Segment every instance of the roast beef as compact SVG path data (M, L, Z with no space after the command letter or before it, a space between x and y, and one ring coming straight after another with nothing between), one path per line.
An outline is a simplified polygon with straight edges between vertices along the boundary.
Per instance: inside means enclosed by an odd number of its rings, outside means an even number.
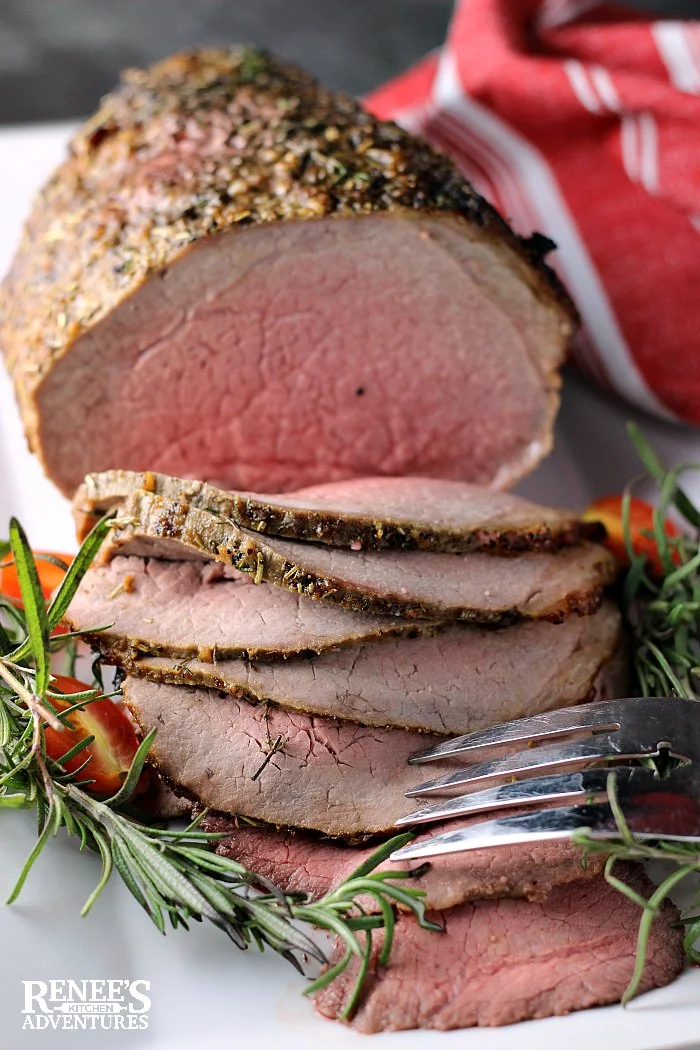
M541 258L546 239L520 240L447 159L392 124L377 121L350 98L323 90L309 76L249 48L177 55L145 71L131 71L72 140L69 155L38 196L2 293L0 338L22 411L29 443L63 493L72 494L86 473L116 467L221 479L225 487L278 491L348 477L409 474L463 479L504 487L533 467L549 449L560 381L558 370L574 325L571 303Z
M616 650L620 629L620 616L616 607L607 602L595 616L570 618L561 625L533 621L499 631L457 626L430 638L402 638L357 645L304 660L273 661L217 660L213 662L144 656L127 662L129 672L153 681L212 688L253 703L268 703L321 716L333 716L367 725L392 726L450 734L467 733L504 721L598 697L594 684L602 666ZM103 648L98 634L94 641Z
M119 554L172 558L214 558L252 575L256 582L266 581L303 595L367 613L397 615L409 618L461 619L480 623L505 624L524 619L546 619L557 623L572 613L590 613L600 606L604 587L614 580L616 561L602 546L588 544L551 553L525 553L513 558L502 558L480 551L461 555L414 551L348 551L260 535L239 527L228 519L180 501L138 491L128 498L121 512L123 527L110 533L103 550L104 560Z
M352 1025L365 1033L421 1028L450 1029L474 1026L500 1026L527 1019L547 1017L620 1000L633 971L638 924L641 914L639 906L601 879L556 887L541 904L515 900L484 900L430 916L445 924L444 934L422 930L411 916L399 916L389 967L380 968L377 959L384 935L380 930L373 933L371 971ZM677 909L667 901L652 925L641 990L665 986L683 969L684 956ZM358 973L354 961L340 977L317 995L317 1007L324 1016L338 1018ZM628 869L623 878L637 891L648 897L653 888L640 869Z
M416 877L409 885L426 893L426 905L437 910L453 907L466 901L494 897L521 897L537 901L543 900L555 885L599 875L606 858L601 854L591 854L583 864L582 851L570 841L534 842L516 846L476 850L432 858L425 873ZM205 818L202 830L228 834L216 847L217 853L241 863L248 869L271 880L285 893L304 893L315 899L333 890L370 856L376 846L353 846L298 830L254 826L228 818L214 816ZM475 823L483 817L430 826L429 835ZM417 870L419 865L408 862L396 863L385 861L378 870ZM376 910L376 902L369 898L366 903L367 910Z
M245 702L210 690L179 687L127 677L123 684L123 699L144 732L158 729L150 759L174 790L223 813L239 814L271 823L314 829L335 837L379 833L392 828L399 816L409 814L416 805L403 794L417 782L416 769L407 765L409 755L438 743L441 737L395 729L372 728Z
M98 516L121 506L131 494L141 489L169 499L181 499L204 510L213 511L255 532L355 549L421 549L455 553L486 549L502 552L556 548L588 539L599 539L604 531L599 523L578 521L572 512L539 506L516 496L465 483L426 478L364 478L321 485L285 495L226 492L207 483L148 472L112 471L88 475L72 500L79 539L83 539Z
M393 635L431 633L437 628L432 621L404 620L349 611L339 606L315 602L306 597L263 583L256 586L250 576L219 563L178 562L117 556L109 565L89 569L72 601L65 620L75 630L88 631L87 639L110 660L124 661L142 653L211 662L233 657L263 658L318 653L328 649ZM109 625L109 629L89 634L89 629Z

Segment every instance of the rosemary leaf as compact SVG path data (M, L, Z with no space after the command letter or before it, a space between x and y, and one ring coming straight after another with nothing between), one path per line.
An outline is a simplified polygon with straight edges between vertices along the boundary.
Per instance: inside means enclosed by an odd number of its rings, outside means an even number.
M76 756L95 741L95 737L91 735L83 738L55 761L56 765L63 766L74 757Z
M52 830L51 812L50 808L44 820L43 827L35 845L32 850L23 867L13 889L6 901L7 904L11 904L17 899L32 868L41 853L49 838Z
M367 976L371 959L372 945L372 931L368 929L365 934L365 944L361 962L353 989L343 1009L339 1015L339 1019L344 1021L349 1019L353 1014L357 1006L365 980ZM393 912L392 914L391 929L393 933Z
M143 771L150 748L156 736L156 730L152 729L141 742L135 755L126 778L120 789L108 800L107 804L111 808L116 808L132 796L136 788L139 779Z
M108 533L114 526L114 520L108 517L99 520L90 532L81 546L80 550L68 569L54 598L49 607L48 614L49 621L52 628L58 624L68 608L86 572L92 563L97 553Z
M90 566L109 531L114 527L114 520L102 517L89 533L63 579L59 588L47 611L38 581L34 559L24 536L26 546L25 553L29 555L29 560L33 566L39 600L44 611L47 622L47 639L49 630L56 627L67 610L87 570ZM30 651L30 639L28 639L12 653L12 659L18 662L26 658ZM22 588L22 599L26 609L25 593ZM17 563L17 570L21 585L20 565ZM13 553L17 562L17 556L13 543ZM12 522L10 532L12 543ZM49 648L47 643L44 648Z
M651 478L661 484L667 476L667 472L652 446L642 434L636 424L629 422L627 426L627 433L640 459ZM693 527L700 528L700 513L681 488L676 487L673 499L675 505L678 510Z
M13 518L10 522L9 533L26 621L27 631L27 648L32 654L35 672L35 692L42 698L48 686L50 677L49 638L50 630L46 607L42 592L34 559L25 532L17 520ZM13 657L16 662L18 657L16 652Z

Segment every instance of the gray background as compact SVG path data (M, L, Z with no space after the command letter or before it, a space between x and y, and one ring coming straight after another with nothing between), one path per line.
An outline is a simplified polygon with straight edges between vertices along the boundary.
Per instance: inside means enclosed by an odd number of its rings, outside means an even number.
M98 97L113 85L121 68L130 65L142 65L175 50L189 48L198 44L257 43L303 64L332 87L361 94L409 65L443 40L453 0L217 0L0 0L0 123L71 117L92 111Z
M176 50L209 43L255 42L302 63L332 87L360 94L405 68L443 40L453 0L0 0L0 123L73 118L91 112L99 97L113 85L121 67L143 64ZM700 0L625 0L630 4L677 16L682 13L700 15Z

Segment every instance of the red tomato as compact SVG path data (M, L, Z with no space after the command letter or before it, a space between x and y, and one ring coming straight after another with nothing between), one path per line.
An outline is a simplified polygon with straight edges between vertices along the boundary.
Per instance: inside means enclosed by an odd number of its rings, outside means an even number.
M48 554L63 561L68 566L72 560L72 556L53 552L44 552L36 551L34 554L42 592L45 598L49 599L62 582L65 571L52 563L43 559L43 555ZM10 552L2 562L8 562L0 570L0 592L7 597L16 602L21 602L21 595L18 577Z
M601 521L606 529L608 537L602 542L622 563L629 564L625 541L622 518L622 496L608 496L594 501L582 516L585 521ZM664 571L654 538L644 535L643 531L653 531L653 507L643 500L633 497L630 502L629 523L631 540L635 554L646 553L648 560L648 567L655 575L662 576ZM664 528L666 535L671 538L679 535L679 530L667 519ZM673 561L678 561L677 552L673 552Z
M66 726L61 731L45 725L46 753L55 761L87 736L95 736L94 741L65 764L67 772L74 772L90 757L90 762L81 776L94 781L85 788L92 794L109 796L115 793L122 785L139 744L134 727L123 708L108 698L88 703L84 710L76 710L70 714L69 721L76 727L72 729ZM67 694L85 691L89 686L73 678L55 675L51 690ZM148 785L149 776L145 769L134 794L142 793ZM64 701L50 699L56 710L64 710L72 705L68 695Z

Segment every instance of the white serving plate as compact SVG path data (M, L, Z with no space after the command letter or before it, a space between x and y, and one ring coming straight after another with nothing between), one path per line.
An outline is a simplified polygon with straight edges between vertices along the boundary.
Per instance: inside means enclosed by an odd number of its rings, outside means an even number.
M524 1050L591 1050L648 1050L696 1046L700 1023L700 971L688 971L670 987L644 996L627 1008L611 1007L493 1030L471 1030L448 1033L409 1032L365 1038L316 1016L310 1003L301 997L303 980L273 954L239 953L220 932L202 926L162 938L116 879L86 920L77 915L98 874L95 857L78 855L73 842L61 837L40 858L17 905L0 908L0 1050L12 1050L29 1044L54 1050L126 1046L161 1050L261 1050L282 1045L286 1050L307 1050L364 1047L379 1050ZM582 507L591 497L618 490L639 467L624 435L624 421L635 414L569 377L557 433L556 452L522 487L523 493L546 501ZM149 980L152 1003L148 1031L22 1032L23 980L122 978ZM0 365L0 535L5 534L8 517L15 513L23 522L34 545L69 550L75 547L68 507L27 452L7 377ZM61 156L69 130L65 125L0 131L0 273L8 263L32 194ZM0 898L6 896L36 835L29 814L9 812L0 816ZM668 462L700 458L700 434L636 417ZM688 486L700 498L700 482Z

